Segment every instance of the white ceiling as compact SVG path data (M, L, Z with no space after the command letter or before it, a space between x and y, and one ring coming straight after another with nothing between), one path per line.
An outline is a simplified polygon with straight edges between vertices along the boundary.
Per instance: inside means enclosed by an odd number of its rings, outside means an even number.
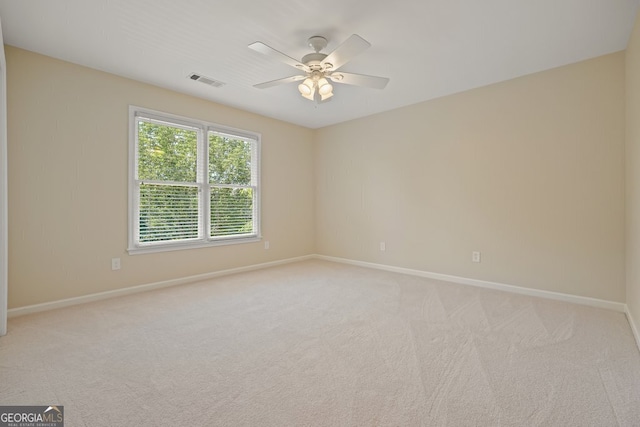
M625 49L640 0L325 0L321 1L299 0L179 0L0 0L0 15L5 43L25 49L311 128L318 128ZM332 102L317 104L302 98L293 84L259 90L252 85L297 74L293 68L247 48L251 42L260 41L297 59L311 51L305 41L312 35L323 35L330 41L325 53L334 49L355 32L370 42L372 46L343 67L342 71L388 77L391 81L383 91L336 84ZM222 88L215 88L187 79L192 71L226 83Z

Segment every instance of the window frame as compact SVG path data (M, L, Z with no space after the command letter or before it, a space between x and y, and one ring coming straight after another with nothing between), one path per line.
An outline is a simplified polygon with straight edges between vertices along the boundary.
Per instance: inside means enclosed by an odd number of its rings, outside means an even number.
M260 170L261 156L261 134L205 121L130 105L129 110L129 160L128 189L128 246L127 250L129 254L140 254L257 242L262 241L261 228L261 196ZM199 189L198 225L199 231L198 238L183 240L139 243L140 200L137 189L140 180L137 179L138 157L138 119L183 128L198 130L196 173L196 182L191 184ZM225 135L252 143L251 182L249 187L253 189L253 214L254 232L246 235L211 236L211 189L217 185L209 181L209 132Z

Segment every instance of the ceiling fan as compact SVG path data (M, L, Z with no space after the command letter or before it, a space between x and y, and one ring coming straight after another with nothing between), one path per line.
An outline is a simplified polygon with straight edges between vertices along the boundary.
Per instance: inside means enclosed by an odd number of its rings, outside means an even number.
M253 50L279 60L305 73L254 85L255 88L263 89L287 83L302 81L298 86L298 90L303 97L310 100L325 101L333 96L333 87L329 81L344 84L382 89L386 86L389 80L388 78L342 72L337 72L340 68L354 57L371 46L366 40L354 33L342 44L329 54L320 53L327 45L327 39L321 36L313 36L308 39L308 44L315 52L307 54L299 61L261 42L253 42L248 47Z

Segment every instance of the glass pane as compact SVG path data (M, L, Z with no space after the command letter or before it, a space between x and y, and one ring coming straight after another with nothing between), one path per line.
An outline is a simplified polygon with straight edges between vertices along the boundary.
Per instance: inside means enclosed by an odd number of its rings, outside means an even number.
M237 139L232 139L209 132L209 183L226 184L251 185L251 162L252 146L251 142Z
M140 211L139 238L141 243L178 240L198 238L198 187L171 186L163 185L141 184L140 189Z
M249 188L212 188L210 201L211 205L211 228L210 232L212 237L233 235L250 234L254 233L253 220L253 189Z
M197 131L184 129L172 126L140 121L138 125L138 180L156 180L182 182L195 182L197 170Z

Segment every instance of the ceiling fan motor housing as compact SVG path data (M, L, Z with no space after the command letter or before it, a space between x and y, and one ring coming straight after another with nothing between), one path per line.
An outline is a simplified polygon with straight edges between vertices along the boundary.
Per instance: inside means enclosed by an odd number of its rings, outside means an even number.
M302 58L302 62L310 68L315 71L323 71L327 64L323 68L322 62L327 56L326 54L315 52L317 53L311 53L306 55Z

